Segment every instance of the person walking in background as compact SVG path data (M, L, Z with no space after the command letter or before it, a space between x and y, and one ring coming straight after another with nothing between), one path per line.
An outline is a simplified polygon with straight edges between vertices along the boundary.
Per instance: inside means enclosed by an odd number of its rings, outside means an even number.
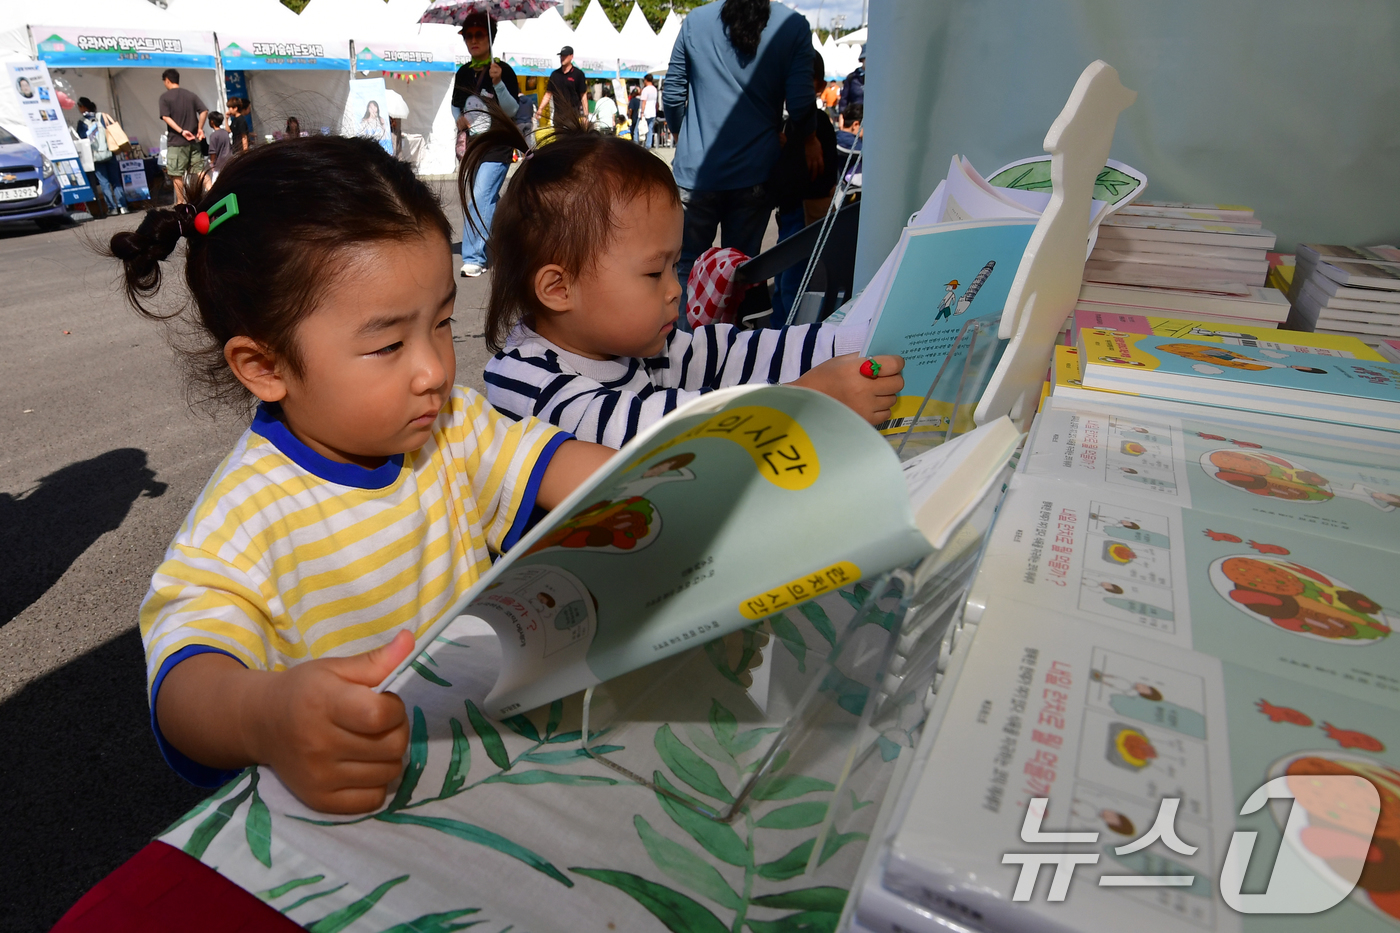
M226 165L232 153L231 137L228 131L223 128L224 115L216 110L209 113L208 122L213 129L209 136L209 165L210 181L216 181L220 172Z
M535 126L537 97L534 93L527 92L519 96L517 110L513 117L514 121L521 129L526 138L533 143Z
M121 181L118 162L108 144L106 126L113 121L111 117L98 112L95 103L87 97L81 97L78 102L81 115L76 130L79 137L88 139L91 145L94 168L93 174L97 180L110 213L123 214L130 213Z
M496 24L484 13L472 13L463 22L460 33L472 59L457 70L450 103L459 131L459 153L466 147L460 134L477 135L490 126L487 102L495 102L508 117L514 118L519 112L519 83L511 65L492 59L491 48ZM464 214L461 248L462 264L458 273L463 277L481 276L487 264L486 245L499 193L513 158L513 150L508 146L501 146L488 153L475 180L472 202L475 206L472 214Z
M246 152L253 144L254 137L248 99L239 97L230 97L228 101L228 128L231 138L233 152Z
M829 116L836 112L840 97L841 83L834 81L826 83L824 88L820 95L821 104Z
M817 114L813 89L813 50L808 22L801 14L770 0L717 0L694 9L683 22L672 53L662 95L667 124L676 135L673 168L684 208L684 235L678 274L683 288L696 257L713 244L717 230L723 247L732 247L751 256L758 254L772 205L766 183L779 156L784 102L789 115L789 133L802 144L809 177L816 178L824 168L821 144L815 133Z
M615 98L615 92L610 82L602 82L600 89L600 96L596 103L591 122L595 131L608 135L616 135L616 119L618 115L618 108Z
M646 148L652 148L653 138L658 105L658 94L654 78L650 73L644 76L644 85L640 93L642 104L642 115L645 121L644 131Z
M627 116L630 123L630 138L635 141L641 141L638 135L642 109L640 94L640 89L634 86L629 89L628 96Z
M865 46L862 45L859 57L859 66L847 76L843 83L838 101L838 111L843 112L852 105L863 105L865 70L864 64L865 58Z
M159 117L169 128L166 169L172 180L176 204L186 202L186 194L184 177L186 173L197 174L202 170L204 160L198 143L204 139L203 126L208 115L208 109L197 95L179 86L179 72L171 67L162 71L162 82L167 90L159 97Z
M574 52L573 47L565 45L559 52L560 66L550 74L546 91L540 105L541 112L546 110L555 98L560 98L554 106L572 106L587 122L588 114L586 107L587 91L586 75L572 64Z

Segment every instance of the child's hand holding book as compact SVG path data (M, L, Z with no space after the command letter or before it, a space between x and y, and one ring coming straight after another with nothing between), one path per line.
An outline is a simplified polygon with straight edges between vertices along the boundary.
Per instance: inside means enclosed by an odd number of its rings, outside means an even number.
M905 364L900 356L882 355L871 358L876 366L874 379L865 375L860 371L865 358L851 354L833 358L811 369L792 384L816 390L845 404L870 423L877 425L890 419L892 407L904 385L903 377L899 374Z

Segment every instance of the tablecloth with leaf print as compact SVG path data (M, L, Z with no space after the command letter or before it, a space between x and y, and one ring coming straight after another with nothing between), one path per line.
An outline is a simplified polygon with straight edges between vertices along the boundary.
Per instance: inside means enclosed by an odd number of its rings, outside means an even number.
M330 818L305 808L267 768L249 769L184 816L161 836L314 932L435 933L472 927L493 931L607 930L784 933L831 931L835 927L878 807L843 789L842 820L828 833L814 873L806 868L848 749L844 745L796 764L781 754L732 823L719 823L602 767L582 751L577 697L497 723L480 713L481 701L495 677L495 636L455 623L415 668L420 676L401 695L412 718L409 759L402 781L384 810L359 818ZM625 742L649 741L662 764L652 780L682 796L714 803L728 803L754 765L753 750L771 729L747 728L721 701L711 700L707 722L649 723L625 729ZM771 619L773 657L804 668L834 640L844 604L839 600ZM862 784L866 797L879 798L903 741L880 737L876 779ZM674 684L674 690L704 689L693 684ZM624 745L604 746L623 755Z

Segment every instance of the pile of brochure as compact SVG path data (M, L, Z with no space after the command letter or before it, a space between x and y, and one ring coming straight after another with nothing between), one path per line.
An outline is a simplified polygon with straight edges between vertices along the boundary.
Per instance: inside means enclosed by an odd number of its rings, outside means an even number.
M1289 323L1298 329L1355 336L1371 344L1381 344L1385 338L1400 338L1400 250L1393 246L1354 247L1316 244L1299 244L1292 288L1289 296L1294 312Z
M1264 286L1269 269L1266 253L1275 246L1275 235L1264 228L1248 206L1135 201L1104 220L1094 249L1085 268L1085 280L1093 282L1184 289L1242 295L1252 286Z

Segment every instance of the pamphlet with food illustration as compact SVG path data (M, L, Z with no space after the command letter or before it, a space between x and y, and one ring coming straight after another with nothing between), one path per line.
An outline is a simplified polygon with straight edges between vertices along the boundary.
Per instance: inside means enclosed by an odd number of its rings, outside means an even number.
M1362 540L1373 547L1400 552L1400 465L1392 448L1368 447L1360 441L1323 443L1311 436L1174 416L1117 409L1115 415L1085 402L1070 406L1048 406L1039 414L1020 467L1023 473L1110 490L1138 493L1218 516L1236 516L1286 529L1351 542Z
M1392 634L1400 619L1400 583L1393 561L1384 559L1365 537L1324 536L1287 524L1265 524L1239 514L1182 508L1164 496L1122 492L1110 486L1082 487L1018 473L1001 507L971 602L978 603L978 589L1037 606L1055 609L1367 702L1400 710L1400 641Z
M418 651L379 687L392 690L408 676L412 662L457 615L475 616L490 624L500 638L504 659L486 710L499 717L530 709L737 630L799 603L929 555L940 531L924 519L930 510L917 508L941 490L936 483L911 501L899 460L868 424L841 403L811 390L783 386L749 386L708 393L637 436L504 556L438 623L418 634ZM1004 463L1011 451L993 436L987 452ZM959 445L945 445L920 456L945 457Z

